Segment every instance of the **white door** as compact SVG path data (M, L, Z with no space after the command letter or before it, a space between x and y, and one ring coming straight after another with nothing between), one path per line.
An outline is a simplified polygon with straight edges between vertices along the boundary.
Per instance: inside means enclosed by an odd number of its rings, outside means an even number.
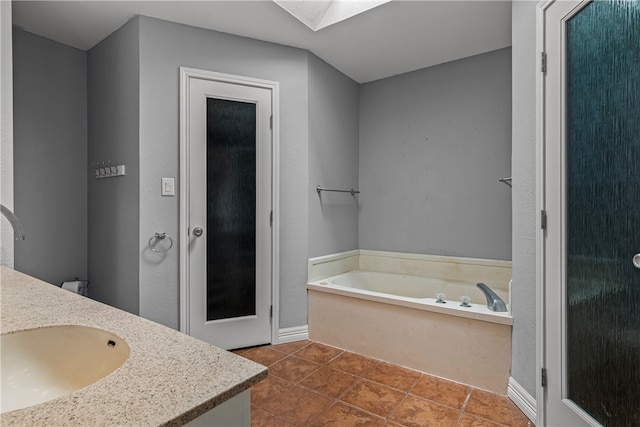
M559 1L542 3L543 48L546 53L546 72L542 78L542 184L543 192L541 208L546 211L547 225L543 238L544 366L546 370L545 406L546 417L539 424L550 426L640 426L640 310L637 304L640 299L640 261L640 227L640 1L605 1Z
M187 234L184 247L188 272L183 278L188 282L182 296L188 300L187 316L181 316L181 320L188 323L180 328L192 336L226 349L240 348L272 342L271 314L272 298L272 120L274 101L274 86L249 79L183 69L182 79L183 101L183 155L187 161L181 164L189 171L181 176L186 180L184 200Z

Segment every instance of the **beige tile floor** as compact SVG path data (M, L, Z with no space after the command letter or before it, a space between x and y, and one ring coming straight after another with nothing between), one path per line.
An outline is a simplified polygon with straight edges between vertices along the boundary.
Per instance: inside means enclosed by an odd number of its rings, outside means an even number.
M534 426L508 398L462 384L453 382L311 341L300 341L292 343L235 350L237 354L269 367L269 376L251 389L252 427L271 427L326 426L353 427L385 426L390 427L506 427L529 427Z

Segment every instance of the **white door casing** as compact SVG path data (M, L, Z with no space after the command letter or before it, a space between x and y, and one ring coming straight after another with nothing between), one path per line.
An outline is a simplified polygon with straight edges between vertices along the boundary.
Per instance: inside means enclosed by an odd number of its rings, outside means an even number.
M278 83L274 82L181 67L181 119L180 222L180 331L227 349L267 343L277 343L278 319L278 217L276 209L278 205L278 119ZM212 98L255 103L257 110L256 213L256 268L257 290L255 315L210 321L206 321L206 240L207 236L206 179L206 98ZM199 237L193 234L194 227L201 227L203 232Z

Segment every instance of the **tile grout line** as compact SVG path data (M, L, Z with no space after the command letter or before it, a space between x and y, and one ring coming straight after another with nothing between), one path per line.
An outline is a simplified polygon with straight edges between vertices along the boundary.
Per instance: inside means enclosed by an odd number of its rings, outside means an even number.
M410 394L410 391L414 389L417 384L424 374L421 373L411 386L411 387L408 388L406 392L402 391L406 394L403 397L398 403L389 413L386 418L387 422L387 425L391 420L392 416L397 412L400 407L407 399ZM392 388L393 389L397 390L398 389ZM398 390L401 391L403 390Z
M303 377L294 384L304 389L329 398L333 400L327 407L316 416L309 420L304 426L308 426L320 418L332 408L336 403L339 399L323 394L316 390L307 387L301 384L302 382L323 368L323 367L328 366L328 363L343 354L345 350L341 350L337 355L321 364L301 357L295 356L299 359L318 364L318 368L312 371L307 375ZM302 347L302 348L295 352L296 353L311 344L311 342L306 346ZM292 357L295 354L291 354Z
M392 416L397 412L399 408L407 399L410 393L406 392L404 396L399 401L386 416L387 423L392 420Z
M341 400L342 395L343 396L355 386L359 381L357 378L354 384L345 391L336 397L329 396L322 393L314 389L305 386L300 383L304 380L320 370L325 367L335 370L339 372L343 372L343 371L335 369L329 366L330 363L345 353L345 350L337 349L341 351L337 355L321 364L319 368L311 373L307 376L299 381L297 385L305 389L330 398L333 400L323 411L307 423L306 426L310 425L314 422L319 419L327 413L332 407L341 402L346 403ZM351 374L345 372L346 374L351 375Z
M381 362L380 360L368 358L376 362L374 366L365 371L360 375L355 375L349 372L329 366L330 362L336 359L341 355L348 352L345 350L341 350L341 353L326 362L317 370L310 374L305 379L324 367L327 367L338 372L355 377L356 379L353 384L344 391L337 397L328 396L313 389L304 386L299 383L297 384L301 387L333 399L333 402L320 414L309 423L309 424L318 419L331 409L335 404L340 403L355 410L381 419L383 424L381 426L385 425L388 421L388 418L374 413L343 400L344 395L345 396L359 384L365 380L370 381L376 384L384 385L368 379L363 376L367 374L377 367Z
M458 417L454 426L458 426L459 425L462 418L465 413L465 409L473 391L473 388L471 388L468 393L464 401L462 406L459 411Z

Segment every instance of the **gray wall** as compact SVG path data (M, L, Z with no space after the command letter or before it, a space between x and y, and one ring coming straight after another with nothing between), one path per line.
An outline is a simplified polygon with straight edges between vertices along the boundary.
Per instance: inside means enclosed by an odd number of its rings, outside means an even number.
M280 328L306 324L306 263L308 252L308 194L309 188L308 165L308 58L307 51L145 17L140 17L140 229L137 248L140 253L140 315L174 328L178 327L179 288L178 251L171 251L163 257L151 257L146 248L149 237L156 231L165 231L172 236L178 236L179 212L179 198L160 197L161 176L178 176L179 158L179 67L183 66L271 80L280 82L280 256Z
M313 257L356 249L358 248L358 197L353 197L349 194L324 192L320 198L314 188L318 185L329 188L345 189L358 188L358 119L359 85L314 55L309 52L309 106L308 110L309 122L309 257Z
M3 205L11 210L15 210L14 201L14 166L13 145L14 141L13 134L13 87L12 26L12 2L0 2L0 128L0 201ZM14 267L14 233L8 220L0 214L0 265L12 268Z
M512 38L513 60L512 76L513 96L513 147L512 159L513 181L513 256L512 313L514 318L512 342L512 377L532 395L536 397L536 282L536 235L535 184L536 171L535 142L535 88L536 68L535 39L536 1L513 1L512 6Z
M498 178L511 176L511 49L507 48L362 85L360 92L360 190L359 247L365 249L511 260L511 191Z
M86 56L84 52L18 29L13 31L14 101L14 160L15 210L25 230L26 240L15 244L15 268L45 281L56 284L79 277L87 279L87 136L86 113L87 105Z
M133 19L88 52L88 101L89 159L91 163L110 161L115 164L125 164L126 176L99 179L93 178L93 168L89 168L89 259L90 297L135 314L139 313L139 264L138 243L140 214L139 199L139 118L138 114L139 94L139 20Z

